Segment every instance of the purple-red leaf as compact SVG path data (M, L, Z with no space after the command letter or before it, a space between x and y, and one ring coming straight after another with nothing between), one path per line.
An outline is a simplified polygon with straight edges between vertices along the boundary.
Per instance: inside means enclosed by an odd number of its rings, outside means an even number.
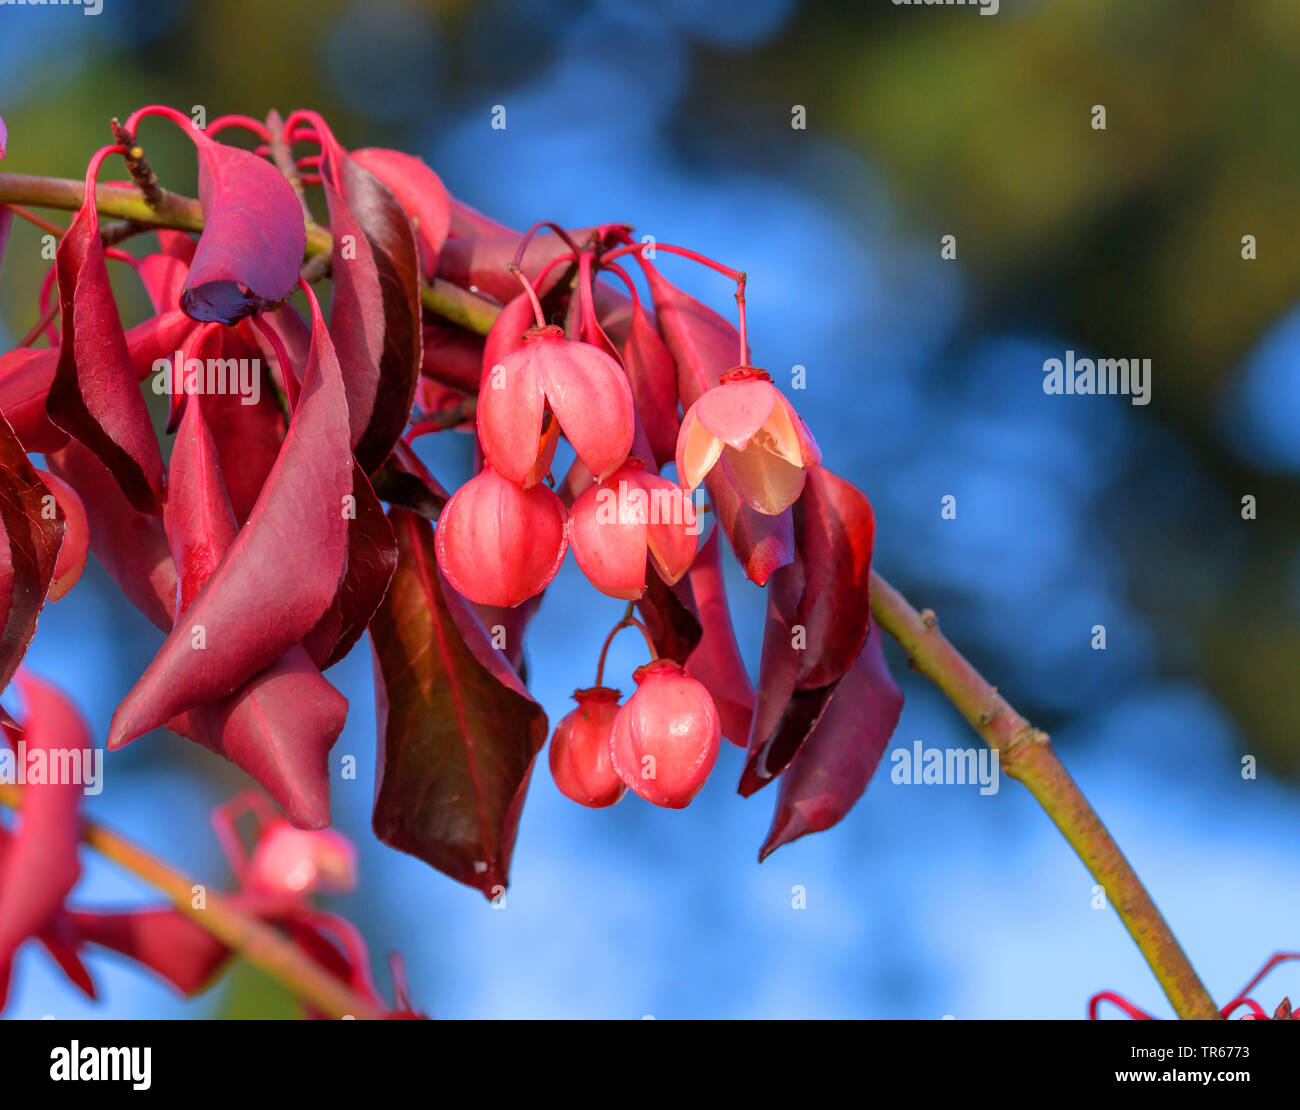
M718 531L715 527L697 554L688 575L702 629L702 637L687 661L685 673L704 684L715 701L725 737L740 747L746 746L751 728L755 696L734 634L723 579Z
M372 479L374 492L380 499L398 507L408 509L431 520L436 520L450 496L443 486L432 476L409 444L399 441L386 464L377 470Z
M881 630L873 623L865 647L833 693L820 718L782 776L773 821L759 855L760 861L782 846L806 834L826 830L844 817L863 794L889 743L902 711L903 697L885 662Z
M17 676L25 707L23 733L9 735L15 754L25 752L24 768L27 777L18 832L7 845L0 877L0 979L5 977L15 949L27 938L48 928L79 876L80 804L86 763L94 746L89 731L75 707L55 687L24 671ZM40 768L40 782L33 776Z
M424 324L421 372L425 377L467 393L476 393L479 387L484 348L484 338L456 326L430 321Z
M373 826L380 840L428 862L451 877L494 897L505 889L519 818L534 758L547 738L545 712L528 694L464 600L443 581L435 562L433 529L423 518L396 508L389 513L401 554L392 585L370 628L375 657L380 753Z
M353 474L353 501L348 507L348 537L346 569L336 597L328 610L305 640L305 647L317 666L324 670L344 658L364 632L387 591L397 565L398 553L391 526L377 497L360 465L355 463Z
M330 821L328 755L345 722L349 702L325 679L302 645L294 645L286 654L226 698L196 707L166 722L168 728L232 762L262 785L298 828L315 829L326 827Z
M722 374L736 365L739 355L738 332L717 314L664 279L652 265L643 266L655 304L657 325L677 367L679 397L684 407L689 407L702 393L718 384ZM789 564L794 557L793 529L789 510L774 516L764 515L744 505L722 467L715 467L704 482L718 520L747 576L762 587L776 569Z
M768 610L759 675L758 696L739 792L746 797L774 779L794 756L824 710L838 682L860 653L870 624L869 579L875 522L869 502L860 491L821 466L810 471L804 493L793 509L797 552L796 561L774 573L768 592Z
M622 358L631 386L638 414L644 426L657 464L661 467L674 460L679 426L677 370L671 354L642 307L638 303L632 310L627 337L622 347Z
M177 589L177 575L161 518L140 513L130 505L106 469L87 448L73 440L62 449L45 455L50 471L76 491L86 509L90 536L90 549L127 599L163 632L171 630Z
M325 182L333 239L332 273L334 286L329 327L336 346L347 396L352 442L359 462L368 474L385 461L406 426L414 400L421 359L421 315L419 256L411 225L393 193L362 165L345 155L340 166L341 192Z
M682 580L674 586L667 585L655 570L651 561L646 566L646 593L635 604L640 615L650 633L658 655L684 664L701 640L702 630L689 580Z
M107 272L94 207L81 209L58 245L56 267L62 318L56 373L47 398L47 410L53 423L86 445L106 465L133 506L145 513L160 513L163 476L162 457L121 324Z
M52 495L33 469L9 426L0 418L0 691L6 688L34 636L38 618L52 583L65 531L63 513L44 499Z
M274 166L246 150L221 144L196 131L199 173L199 199L205 223L180 300L186 313L195 320L232 324L262 308L286 299L296 287L306 241L302 207L291 185Z
M425 277L431 279L436 271L439 254L448 235L451 221L450 200L441 179L422 159L399 151L382 148L364 148L350 152L350 156L389 188L414 226L419 248L421 269Z
M346 557L347 521L343 513L351 490L352 463L341 374L323 321L313 299L312 342L301 393L280 455L247 522L217 569L114 716L109 737L109 748L117 748L191 707L223 698L300 642L330 607L340 582Z

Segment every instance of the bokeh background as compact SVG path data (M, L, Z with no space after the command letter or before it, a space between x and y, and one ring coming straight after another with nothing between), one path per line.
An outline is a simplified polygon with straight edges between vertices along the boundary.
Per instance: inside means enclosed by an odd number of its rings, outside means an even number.
M935 607L946 631L1017 706L1048 730L1221 1002L1275 949L1299 947L1300 512L1300 5L1291 0L1004 0L996 17L966 7L896 7L887 0L451 0L104 2L97 18L73 8L0 8L0 111L9 126L9 170L79 177L113 116L154 101L219 113L318 108L348 146L393 145L422 154L458 196L505 223L625 221L749 271L752 349L780 382L795 364L807 367L808 389L795 397L833 466L867 490L878 515L877 566L918 604ZM1170 1010L1112 910L1095 908L1091 879L1023 789L892 785L886 764L845 822L755 863L775 797L735 795L741 753L726 745L714 778L687 812L662 812L635 799L592 813L566 802L540 767L525 807L505 909L376 842L368 829L375 741L370 661L360 649L331 674L353 706L336 754L356 755L361 777L335 783L336 822L361 845L362 887L329 903L363 927L385 983L384 953L404 953L417 1002L436 1017L1080 1017L1091 992L1111 987L1165 1017ZM203 815L244 784L237 773L178 738L158 733L109 758L107 788L87 808L213 884L229 878ZM45 612L28 663L69 689L99 735L160 639L93 565L71 597ZM40 954L25 952L6 1017L284 1015L293 1008L278 988L248 968L189 1004L108 956L95 961L101 1003L75 996ZM598 644L622 606L589 590L569 559L529 633L532 685L555 722L592 677ZM1042 362L1066 351L1153 360L1153 401L1043 395ZM8 348L31 324L42 265L35 230L17 225L0 280L0 338ZM894 746L976 744L960 718L892 653L908 701ZM193 190L191 152L161 124L143 138L166 185ZM91 858L78 900L125 903L149 898L134 880ZM734 574L732 603L748 660L756 668L763 596ZM729 312L725 282L681 260L663 262L671 279ZM468 476L469 440L445 435L426 454L445 484ZM620 638L609 663L616 681L640 661L632 638ZM1260 997L1300 996L1300 970L1281 970ZM942 235L956 235L957 259L940 259ZM1242 236L1257 237L1258 260L1242 260ZM507 106L507 130L489 127L496 104ZM1242 520L1243 496L1257 498L1258 519ZM1107 649L1091 649L1095 624L1106 626Z

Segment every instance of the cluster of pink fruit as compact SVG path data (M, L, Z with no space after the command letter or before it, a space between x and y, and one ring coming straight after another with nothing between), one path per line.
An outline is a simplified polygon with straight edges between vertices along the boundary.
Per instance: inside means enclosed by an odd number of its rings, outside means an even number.
M497 348L487 348L476 411L483 468L446 503L436 534L436 555L445 578L464 596L483 605L514 606L541 593L554 578L570 545L590 584L609 596L634 601L646 595L648 566L670 587L680 581L694 562L699 525L692 496L712 468L721 464L744 503L759 513L776 516L793 504L803 490L806 469L820 464L821 454L806 425L766 372L749 366L741 315L741 365L728 372L687 410L676 441L677 484L653 472L653 452L633 455L639 437L644 441L627 375L616 360L593 343L566 338L561 328L547 324L534 287L515 267L536 320L509 355L490 365ZM688 805L716 763L722 733L718 712L707 689L673 660L655 658L654 642L642 625L653 660L633 673L638 689L621 708L619 691L600 685L574 693L578 706L557 726L549 760L557 786L582 805L601 807L617 803L628 787L648 801L674 809ZM561 431L575 450L586 489L570 488L572 509L546 484ZM629 616L614 631L637 622Z

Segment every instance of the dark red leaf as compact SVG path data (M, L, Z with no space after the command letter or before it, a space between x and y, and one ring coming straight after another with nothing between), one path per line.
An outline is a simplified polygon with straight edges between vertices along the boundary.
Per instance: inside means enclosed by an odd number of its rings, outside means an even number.
M498 236L448 239L439 257L438 276L454 284L492 298L504 305L516 297L521 289L519 281L507 269L517 250L521 237L518 232ZM547 232L535 236L527 249L521 269L534 283L548 263L569 252L569 248L559 236ZM565 266L552 266L546 282L536 290L541 296L550 291L563 277ZM571 231L574 241L581 244L593 229L589 228Z
M389 188L414 225L419 249L421 269L425 277L431 279L436 271L439 254L448 235L451 221L450 200L441 179L422 159L399 151L382 148L364 148L350 152L350 156Z
M657 464L661 467L674 460L679 426L677 373L674 361L665 343L639 304L633 308L628 333L622 349L622 359L631 385L638 414L644 426Z
M171 630L177 589L177 575L161 518L137 512L128 502L106 469L88 449L75 441L60 450L45 455L50 472L68 483L78 494L87 512L90 536L90 549L130 602L163 632Z
M276 461L286 433L286 423L273 391L270 374L263 363L260 391L255 404L246 404L244 398L233 393L208 395L203 398L204 416L215 444L228 497L237 523L243 527ZM224 330L222 358L258 358L258 349L250 346L237 332Z
M51 586L65 532L65 524L61 510L52 517L48 514L50 492L40 480L8 424L0 419L0 604L0 692L6 688L34 636L38 617Z
M329 327L337 349L347 397L352 441L359 462L368 474L384 461L406 426L414 400L421 359L421 313L419 257L411 225L394 195L379 179L350 157L341 161L341 194L325 181L333 238L333 297Z
M795 561L774 574L768 590L768 610L758 682L758 697L739 792L746 797L773 780L792 759L823 712L840 679L860 653L870 624L869 580L875 521L868 500L855 487L820 466L810 471L804 493L794 507L794 528L798 550Z
M132 505L144 513L160 513L163 476L162 458L109 283L94 207L79 211L57 248L56 263L61 310L61 338L56 373L46 401L50 420L91 449L109 469Z
M312 344L302 388L281 453L247 522L215 572L115 714L108 743L115 749L189 708L224 697L300 643L330 606L340 583L346 557L347 523L342 511L351 492L352 460L348 442L346 408L338 363L318 309L313 301ZM267 598L267 604L249 604L251 598Z
M468 393L476 393L479 387L484 348L484 338L461 328L436 322L426 322L424 326L421 372L425 377Z
M643 265L656 308L657 326L676 364L681 405L688 408L703 392L717 384L722 374L737 364L740 342L736 330L713 311L666 281L653 266ZM771 517L744 506L722 467L715 467L704 482L718 520L747 576L762 587L776 569L789 564L794 557L793 527L789 511Z
M450 496L443 486L431 475L409 444L399 441L387 463L376 471L372 480L374 491L380 499L398 507L411 510L431 520L435 520Z
M759 855L760 862L778 848L806 834L825 830L840 821L861 797L886 750L901 713L904 699L885 662L881 630L873 623L865 647L833 693L820 718L782 776L772 824Z
M505 889L517 826L534 758L547 737L546 718L461 597L446 585L437 569L432 528L423 518L396 508L390 514L400 553L397 573L370 629L375 656L380 754L373 826L380 839L492 897Z
M381 504L359 464L355 464L353 474L353 503L349 506L347 564L339 591L329 609L305 640L305 647L318 667L326 669L344 658L364 632L387 591L397 565L398 553L392 530Z
M751 727L755 698L735 636L728 605L722 571L719 533L716 527L697 554L688 575L702 629L702 638L687 660L686 673L704 684L715 701L725 737L739 746L746 747Z
M302 207L291 185L273 165L245 150L219 143L195 131L199 171L199 199L204 218L204 229L197 245L181 299L182 307L193 319L231 324L263 307L286 299L296 286L306 242Z
M659 656L685 663L700 642L702 633L689 580L683 580L675 586L667 586L654 569L652 563L648 563L646 570L646 594L636 602L636 607L652 638Z
M16 948L27 938L47 929L80 875L78 852L81 830L79 813L84 767L83 760L94 747L89 731L75 707L56 688L25 671L17 679L25 706L24 727L18 742L25 745L27 782L24 787L20 827L5 850L0 886L0 968L7 969ZM31 778L38 764L32 756L42 752L42 783ZM77 763L75 776L69 767L73 759Z

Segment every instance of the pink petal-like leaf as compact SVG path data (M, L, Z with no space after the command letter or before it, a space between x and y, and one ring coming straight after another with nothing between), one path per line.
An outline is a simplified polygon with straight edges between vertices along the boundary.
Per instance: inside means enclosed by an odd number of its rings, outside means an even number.
M434 321L426 321L423 328L421 374L425 377L467 393L474 393L478 390L483 362L485 342L484 337L455 326Z

